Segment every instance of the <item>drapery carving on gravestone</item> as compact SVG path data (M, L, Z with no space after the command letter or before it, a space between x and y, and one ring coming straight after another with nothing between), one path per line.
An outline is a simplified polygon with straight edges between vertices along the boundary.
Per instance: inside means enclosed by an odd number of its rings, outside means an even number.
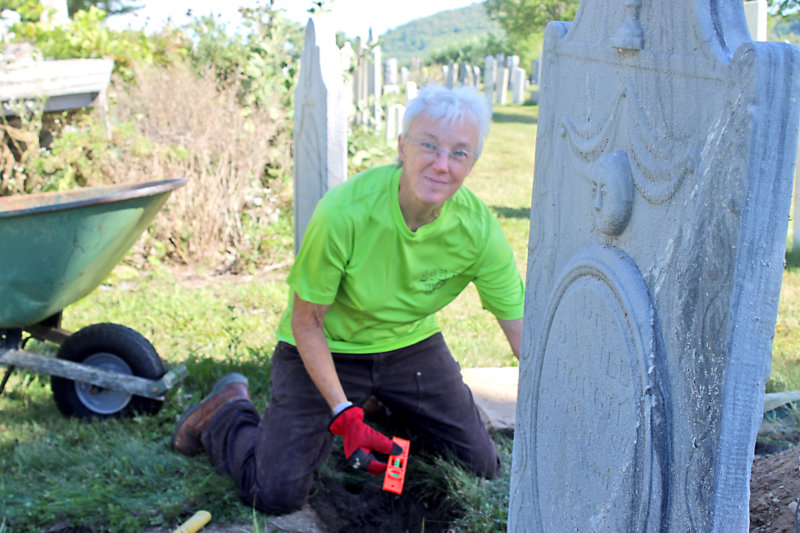
M346 179L347 166L346 161L347 139L346 127L348 100L343 83L343 74L340 51L336 46L333 34L324 24L318 24L317 29L310 18L307 24L299 77L294 97L294 176L295 200L294 211L295 233L295 254L299 249L304 232L318 201L326 191Z
M750 42L741 2L657 0L583 0L573 23L551 22L545 31L526 289L526 304L510 494L509 531L748 531L749 475L769 367L784 255L798 119L798 49L787 44Z

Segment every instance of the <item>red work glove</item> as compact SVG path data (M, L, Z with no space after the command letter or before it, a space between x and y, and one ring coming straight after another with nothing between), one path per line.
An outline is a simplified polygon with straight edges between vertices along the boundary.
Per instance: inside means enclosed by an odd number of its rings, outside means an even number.
M330 432L336 435L341 435L344 440L344 450L348 465L355 469L367 471L375 475L381 475L386 470L386 463L378 461L371 452L375 451L386 454L398 455L402 453L402 448L387 437L367 425L363 420L364 414L361 407L353 405L345 409L335 416L329 425Z

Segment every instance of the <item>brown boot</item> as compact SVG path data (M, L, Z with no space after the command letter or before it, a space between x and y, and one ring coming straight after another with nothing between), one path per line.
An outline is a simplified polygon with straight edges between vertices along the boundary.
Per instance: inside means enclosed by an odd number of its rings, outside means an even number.
M202 432L215 412L228 401L236 399L249 399L248 379L239 373L231 373L224 376L217 381L208 396L200 402L190 407L179 420L173 433L172 442L172 448L183 455L192 456L203 450L201 439Z

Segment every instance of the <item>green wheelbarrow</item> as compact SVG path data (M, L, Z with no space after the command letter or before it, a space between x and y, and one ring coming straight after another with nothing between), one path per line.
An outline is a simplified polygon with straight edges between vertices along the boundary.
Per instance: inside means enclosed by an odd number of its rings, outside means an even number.
M141 334L120 324L104 323L90 325L73 333L61 328L62 309L94 291L129 250L164 204L172 191L184 185L186 180L181 178L128 185L95 187L59 192L6 197L0 197L0 365L7 367L0 385L1 395L13 369L22 368L49 374L55 404L64 415L85 418L100 418L158 412L167 391L186 376L183 366L167 371L152 344ZM59 344L56 358L24 350L31 338Z

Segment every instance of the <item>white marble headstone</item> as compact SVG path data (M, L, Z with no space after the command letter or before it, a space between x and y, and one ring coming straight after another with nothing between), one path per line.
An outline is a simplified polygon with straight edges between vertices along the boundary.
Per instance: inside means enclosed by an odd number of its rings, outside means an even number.
M550 22L545 32L531 217L524 328L510 497L509 531L747 532L750 469L769 368L783 265L797 135L800 55L795 47L780 43L754 43L750 39L741 2L665 0L583 0L572 23Z
M315 29L315 24L310 18L307 24L299 78L294 97L294 176L295 198L294 214L295 224L295 253L299 250L303 235L317 202L327 190L346 179L347 167L347 138L346 125L349 97L345 93L340 51L336 46L333 33L321 23Z

